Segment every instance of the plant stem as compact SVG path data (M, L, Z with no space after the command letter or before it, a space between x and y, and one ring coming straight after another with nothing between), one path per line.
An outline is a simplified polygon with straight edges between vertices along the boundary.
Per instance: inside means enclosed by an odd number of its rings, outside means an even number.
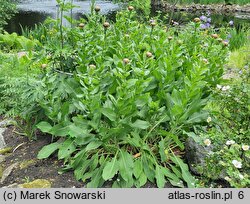
M61 10L60 23L60 28L61 42L61 47L63 50L64 46L63 31L63 24L62 26L63 22L63 13L65 0L64 0L60 6L61 6Z
M171 12L168 24L169 26L167 27L167 31L168 31L172 20L174 12L174 8L177 4L179 0L176 0L171 7Z
M150 130L147 134L144 139L144 143L145 142L151 132L162 122L165 118L170 117L167 115L165 116L156 123Z
M71 0L71 5L70 16L71 24L71 28L73 28L73 0Z

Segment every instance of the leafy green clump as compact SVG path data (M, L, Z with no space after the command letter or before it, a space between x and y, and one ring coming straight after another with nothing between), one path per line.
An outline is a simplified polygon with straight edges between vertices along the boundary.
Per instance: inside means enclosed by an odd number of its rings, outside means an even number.
M31 40L23 36L19 36L15 33L9 34L6 32L4 34L0 34L0 48L3 49L7 50L16 49L30 51L34 49L34 47L38 45L38 41L36 40Z
M7 0L0 0L0 31L4 28L2 27L8 23L6 21L10 19L16 12L16 7L15 3L11 2L13 1Z
M179 187L195 187L196 182L182 156L185 150L184 143L188 133L192 132L194 125L207 125L208 112L204 108L210 99L213 88L220 83L228 50L228 46L221 39L217 39L213 29L201 30L199 23L190 23L185 27L173 27L166 29L164 24L152 19L145 22L138 20L134 9L118 12L115 22L109 22L97 12L93 11L91 15L77 23L82 23L78 28L70 18L71 27L63 27L61 20L49 20L35 32L28 33L30 39L37 38L43 46L34 46L23 58L13 59L20 63L26 59L27 73L19 93L12 105L15 111L15 115L24 120L27 125L26 134L31 138L36 128L53 136L53 142L49 145L42 148L38 155L38 159L44 159L57 152L58 159L64 160L65 165L64 171L73 170L77 180L81 180L88 183L87 187L99 187L110 181L113 187L142 187L149 181L163 188L167 182ZM14 91L9 94L3 91L4 100L13 95ZM30 70L39 70L36 76L29 74ZM21 49L17 46L10 46L8 50ZM60 1L61 12L65 11L64 4Z
M44 51L51 56L47 67L38 83L40 88L29 88L29 97L35 96L36 109L41 115L36 118L38 128L44 132L54 135L55 142L43 148L39 153L38 158L43 159L58 151L58 158L65 161L65 170L73 169L77 179L88 183L88 187L100 187L107 181L112 181L113 187L120 187L143 186L148 181L156 183L158 187L164 187L166 182L170 181L172 185L194 187L196 182L189 172L188 167L179 156L184 149L185 136L182 130L191 131L192 125L206 121L208 114L204 109L210 94L210 88L216 86L222 76L224 60L228 50L223 44L210 36L213 31L202 32L197 24L191 23L185 28L171 28L167 32L162 24L142 23L136 20L134 11L124 11L117 14L116 22L109 27L103 27L105 19L97 13L88 17L84 27L66 28L60 29L60 25L55 24L53 30L46 32ZM62 138L58 142L55 138Z

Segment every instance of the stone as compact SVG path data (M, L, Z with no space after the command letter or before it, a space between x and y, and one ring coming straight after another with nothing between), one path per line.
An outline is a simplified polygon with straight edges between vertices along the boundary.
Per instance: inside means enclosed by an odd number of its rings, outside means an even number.
M0 149L3 149L6 145L5 141L4 140L3 134L5 130L5 128L0 128Z
M0 121L0 149L5 148L6 144L4 140L4 138L3 134L5 131L7 126L11 125L12 123L12 121L10 120L2 120L4 121Z
M6 156L2 155L0 155L0 164L4 162L5 162Z
M203 170L206 164L205 160L209 154L212 150L212 146L206 147L196 142L195 141L193 138L189 137L186 141L185 144L185 148L186 148L185 152L185 156L188 162L190 170L194 173L194 174L199 175L203 174Z
M36 160L34 159L30 159L32 160L26 160L20 163L19 167L21 168L19 169L24 169L29 167L30 166L35 164L36 162Z
M213 151L213 146L211 145L207 147L208 146L204 146L196 142L195 141L193 138L189 137L186 141L185 146L186 144L185 156L187 160L187 162L192 173L193 173L196 175L201 175L206 176L207 174L206 164L206 160L208 157ZM218 175L214 175L214 180L224 180L225 182L225 178L227 175L226 171L224 168Z
M18 166L18 162L17 162L13 164L8 167L3 171L0 183L3 183L9 175L10 175L14 168L16 168Z
M199 4L182 5L178 5L174 6L168 3L165 2L161 5L157 7L159 7L165 9L165 11L172 10L173 10L174 7L174 10L181 11L197 11L195 10L204 11L212 11L216 13L225 13L225 14L230 12L234 13L235 12L248 13L249 15L250 11L250 6L249 4L244 6L234 5L216 4L207 5Z
M3 188L18 188L18 184L16 183L12 183L14 184L9 184L11 185L0 187Z
M49 180L43 179L37 179L31 182L26 183L18 185L18 187L23 188L51 188L51 182Z
M2 166L0 164L0 178L1 178L3 174L3 170L4 171Z
M10 120L2 120L4 121L0 121L0 128L4 128L12 124L12 121Z
M12 147L7 147L0 149L0 155L4 155L8 153L11 153L13 149Z

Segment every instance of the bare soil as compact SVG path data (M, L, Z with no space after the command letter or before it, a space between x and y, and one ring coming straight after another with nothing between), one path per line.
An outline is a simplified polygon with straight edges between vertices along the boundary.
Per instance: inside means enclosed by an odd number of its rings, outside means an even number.
M37 140L29 141L27 137L19 135L13 132L15 130L14 126L9 126L3 134L7 147L18 148L13 152L6 155L5 161L0 164L5 169L14 163L18 162L17 167L13 169L9 176L5 180L3 183L0 183L0 187L8 186L12 186L14 184L20 184L32 181L38 179L45 179L51 182L51 187L57 188L61 188L84 187L85 183L80 182L75 179L72 171L66 172L60 175L58 172L63 166L63 161L58 161L56 157L52 157L44 160L39 160L36 158L39 151L43 146L49 144L51 140L51 136L42 135L38 135ZM21 144L23 145L18 147Z

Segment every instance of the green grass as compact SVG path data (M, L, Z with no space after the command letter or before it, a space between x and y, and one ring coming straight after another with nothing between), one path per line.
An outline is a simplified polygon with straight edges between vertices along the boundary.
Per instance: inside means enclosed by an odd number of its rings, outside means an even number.
M234 68L243 69L246 64L250 63L250 45L248 42L248 44L242 47L238 50L234 51L230 54L229 63L228 62L229 67Z
M238 30L236 29L232 29L230 32L231 37L230 40L230 50L234 51L235 50L239 49L240 48L246 44L248 43L249 39L249 33L250 33L249 29L246 28L248 27L244 27Z
M243 69L245 65L250 64L250 43L249 39L250 35L250 30L246 28L244 28L239 32L238 33L234 30L233 29L230 33L232 37L230 41L230 47L232 51L230 55L229 62L229 64L228 62L229 67L234 68Z

